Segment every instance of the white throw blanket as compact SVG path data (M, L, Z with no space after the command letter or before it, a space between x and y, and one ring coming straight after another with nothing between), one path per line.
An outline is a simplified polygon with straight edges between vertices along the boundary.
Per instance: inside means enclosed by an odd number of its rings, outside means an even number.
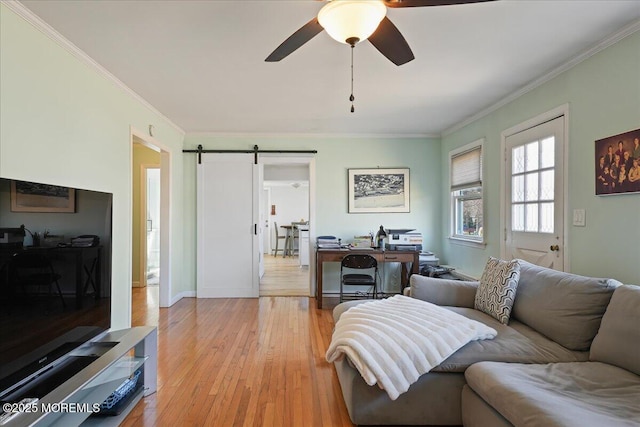
M393 401L408 389L423 374L428 372L464 345L473 340L494 338L497 334L494 329L439 306L421 300L399 295L391 298L364 303L351 308L342 314L336 325L326 357L329 362L333 362L347 355L368 385L377 384L386 391Z

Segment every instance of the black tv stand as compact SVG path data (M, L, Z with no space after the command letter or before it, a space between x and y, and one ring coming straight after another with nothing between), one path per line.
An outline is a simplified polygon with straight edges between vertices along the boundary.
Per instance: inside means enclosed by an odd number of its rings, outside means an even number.
M38 398L35 411L20 413L11 418L0 427L44 426L59 425L69 426L110 425L117 426L141 398L155 392L157 385L157 331L155 327L145 326L109 332L98 341L85 344L72 351L61 363L38 377L16 389L6 400L16 402L26 398ZM135 390L118 404L117 412L119 416L91 417L99 406L130 377L137 373L139 378Z

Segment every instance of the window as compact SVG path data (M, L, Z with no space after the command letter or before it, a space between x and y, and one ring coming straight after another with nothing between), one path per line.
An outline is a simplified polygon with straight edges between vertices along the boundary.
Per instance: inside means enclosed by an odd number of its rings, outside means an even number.
M553 136L512 147L511 152L512 163L511 170L511 231L537 233L554 233L555 227L554 221L555 177L555 137Z
M479 140L475 142L456 150L450 152L450 176L452 211L451 238L476 243L483 243L483 199L482 176L482 147L484 140Z

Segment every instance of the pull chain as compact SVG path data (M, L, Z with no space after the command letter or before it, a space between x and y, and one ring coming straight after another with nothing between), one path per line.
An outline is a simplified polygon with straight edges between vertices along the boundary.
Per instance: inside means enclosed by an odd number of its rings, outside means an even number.
M353 102L355 98L353 94L354 77L354 63L353 59L354 57L354 53L355 43L351 45L351 94L349 98L352 104L350 109L351 113L354 113L355 109L353 103Z
M351 46L351 94L349 98L352 104L351 107L351 112L352 114L355 110L353 103L355 98L353 94L354 77L354 51L355 45L359 42L359 38L355 37L351 37L346 39L346 43Z

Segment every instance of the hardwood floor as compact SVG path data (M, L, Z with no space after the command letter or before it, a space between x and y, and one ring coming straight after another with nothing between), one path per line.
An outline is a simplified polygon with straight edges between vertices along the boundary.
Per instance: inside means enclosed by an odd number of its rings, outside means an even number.
M123 422L124 426L351 426L334 368L324 357L333 329L331 302L322 310L315 309L315 299L304 297L262 297L258 299L206 299L184 298L170 308L160 308L158 318L158 392L142 400ZM134 289L134 324L154 321L153 308L146 308L145 299L155 297L146 289Z
M159 321L159 286L148 286L146 287L137 287L133 288L132 297L132 326L139 326L146 325L157 326Z
M265 255L264 259L265 267L265 273L260 281L260 296L309 296L309 267L300 267L298 256L288 257Z

